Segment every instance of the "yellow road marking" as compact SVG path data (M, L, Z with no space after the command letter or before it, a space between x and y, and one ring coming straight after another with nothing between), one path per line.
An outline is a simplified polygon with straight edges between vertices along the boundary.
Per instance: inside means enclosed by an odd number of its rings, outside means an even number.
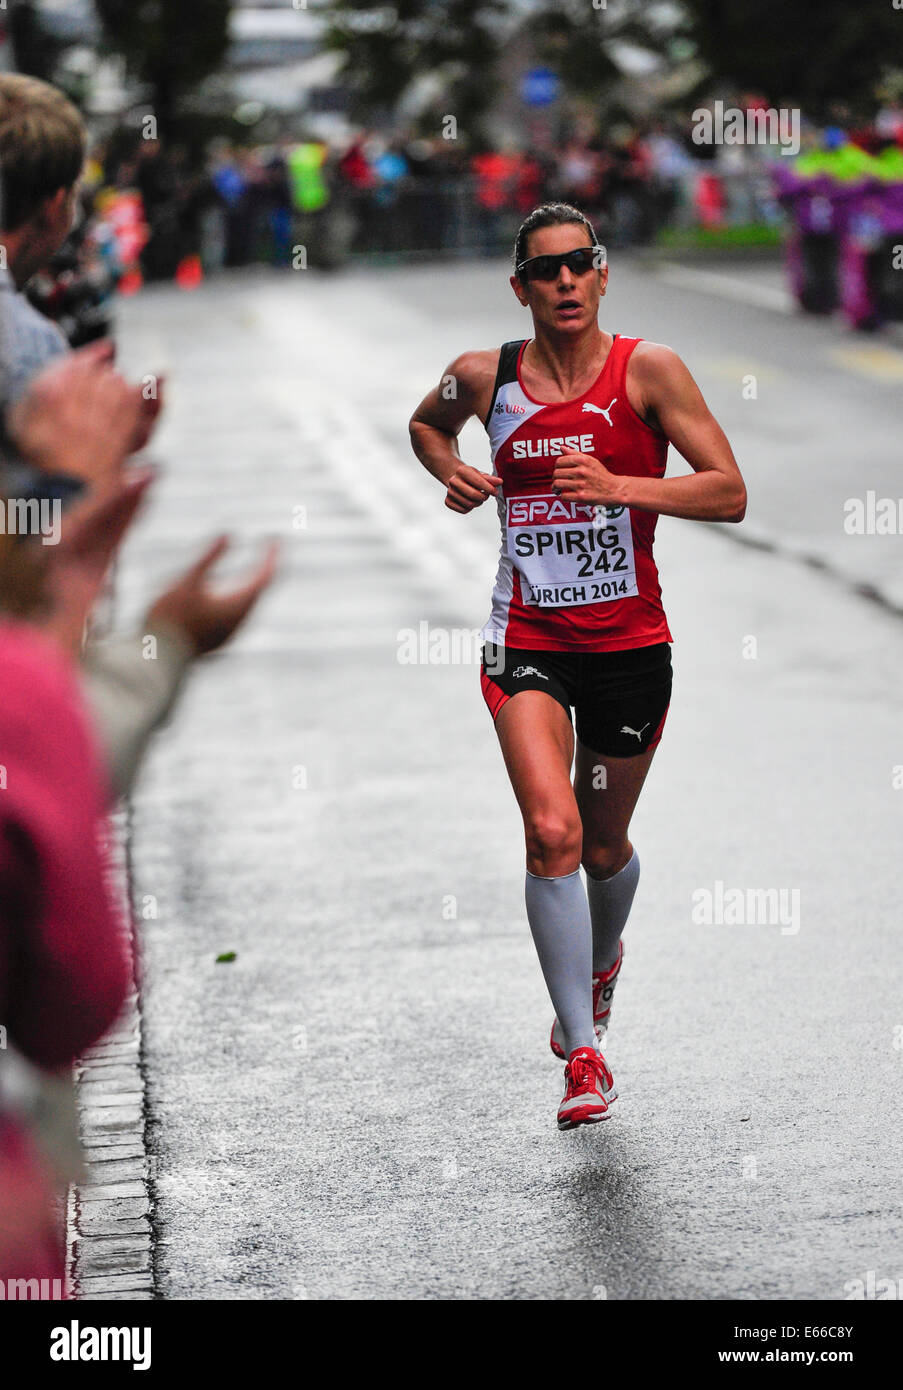
M840 365L870 378L885 381L896 381L903 380L903 352L888 347L872 345L829 349L829 355L832 360Z

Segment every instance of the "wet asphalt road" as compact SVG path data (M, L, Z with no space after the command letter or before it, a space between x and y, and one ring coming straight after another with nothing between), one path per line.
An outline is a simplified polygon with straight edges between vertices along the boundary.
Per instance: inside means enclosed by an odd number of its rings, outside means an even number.
M607 1053L622 1097L610 1123L562 1136L554 1126L563 1070L548 1051L549 1007L524 916L521 825L479 689L473 633L485 619L497 551L494 513L457 518L405 447L409 411L454 355L527 332L498 262L478 266L244 276L188 294L154 289L126 307L122 359L136 371L170 370L170 411L156 448L166 471L120 566L123 620L216 529L234 531L246 561L266 534L283 536L283 572L246 635L197 673L174 724L158 739L133 802L131 849L136 899L152 894L158 916L142 923L144 1029L156 1195L158 1291L166 1298L841 1299L854 1278L903 1276L900 1113L903 1066L898 937L901 821L900 621L815 569L740 545L725 529L661 519L657 554L674 641L675 691L667 728L631 831L643 864ZM856 578L903 586L899 537L844 535L843 501L868 487L901 493L897 353L828 327L660 281L650 267L613 266L609 327L671 343L691 365L745 468L755 533L798 538ZM696 923L694 892L727 888L785 889L792 921ZM399 644L420 626L458 636L457 661L400 663ZM469 426L461 451L486 467L485 436ZM759 398L741 396L752 372Z

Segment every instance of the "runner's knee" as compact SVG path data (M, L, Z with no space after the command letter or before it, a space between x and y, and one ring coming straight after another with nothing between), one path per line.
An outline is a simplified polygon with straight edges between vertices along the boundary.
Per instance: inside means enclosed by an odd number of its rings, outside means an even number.
M602 880L611 877L626 865L632 852L626 837L621 841L611 844L598 844L584 847L581 863L586 873L593 878Z
M553 811L536 813L525 819L525 836L528 859L546 865L552 864L556 866L553 872L573 872L579 861L581 842L581 825L578 817L572 819ZM571 867L563 870L557 866L565 862L569 863Z

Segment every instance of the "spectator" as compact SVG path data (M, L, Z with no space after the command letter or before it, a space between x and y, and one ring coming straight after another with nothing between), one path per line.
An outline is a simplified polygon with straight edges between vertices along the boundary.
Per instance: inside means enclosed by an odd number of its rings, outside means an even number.
M557 172L557 184L561 191L561 197L564 202L582 207L596 207L601 191L601 171L597 157L591 149L575 140L571 140L565 146L560 157Z
M179 228L177 194L177 173L170 157L164 150L159 140L142 140L138 147L135 171L135 185L141 194L149 235L141 254L142 271L146 281L173 278L179 258Z
M365 150L365 138L362 134L354 140L338 161L337 171L341 179L348 188L356 192L372 190L376 183L376 178Z
M114 1022L129 989L129 972L120 923L111 897L96 838L107 794L94 740L77 687L71 640L83 624L97 590L90 585L61 592L45 614L51 625L46 636L21 622L0 621L0 669L3 673L0 731L6 785L0 801L0 1011L10 1042L31 1062L54 1078ZM60 1155L43 1150L36 1134L16 1113L4 1088L0 1093L0 1278L64 1279L64 1249L55 1207L66 1172ZM143 484L139 479L90 504L107 537L94 525L93 545L106 559L134 512ZM94 567L102 581L105 564ZM23 564L21 548L12 561ZM3 556L8 580L9 554Z
M48 264L68 236L74 221L78 180L84 160L86 144L83 124L77 111L60 92L35 78L5 73L0 75L0 218L0 242L6 250L6 267L0 269L0 322L4 331L0 346L0 461L10 465L17 461L2 422L8 408L22 395L31 377L49 361L67 351L67 343L61 331L34 309L20 292L37 270ZM17 479L6 478L7 488L25 484L21 471Z
M286 158L281 150L276 149L268 153L263 163L263 174L261 190L261 205L264 212L267 243L266 259L278 266L288 266L291 262L292 232L292 214L291 195Z
M401 141L374 139L369 142L367 152L368 164L374 181L359 200L359 210L363 224L360 230L366 237L365 245L372 250L391 250L400 244L410 249L418 249L420 244L417 234L417 201L403 195L409 182L409 164Z
M531 209L545 202L545 191L549 172L546 162L535 152L527 151L518 162L514 196L514 205L523 218Z
M516 186L517 168L516 161L511 155L484 147L473 156L471 166L475 181L475 197L480 244L484 255L497 254L501 247L503 236L503 211L512 205Z
M903 146L903 102L898 98L882 107L875 117L875 129L880 139L894 141L899 145Z
M106 482L68 514L60 544L49 548L0 538L0 657L4 685L0 716L4 790L0 802L0 1017L10 1042L36 1070L34 1109L56 1112L52 1146L26 1109L17 1111L4 1084L10 1056L0 1049L0 1279L64 1278L64 1252L56 1209L69 1181L76 1177L72 1155L77 1149L68 1065L112 1025L131 983L130 968L97 846L98 824L112 799L128 789L151 732L168 711L190 658L221 646L243 621L273 576L274 551L248 583L222 595L210 591L206 579L227 544L221 537L154 602L143 626L161 644L157 663L141 662L134 644L97 646L86 676L76 672L84 628L117 547L151 481L148 472L125 478L117 474L136 426L125 383L94 354L75 354L45 370L13 411L17 438L27 455L40 455L51 471L79 475L98 449L107 453Z
M249 254L247 211L247 180L245 171L238 156L226 146L218 155L211 174L213 188L221 203L224 220L224 263L228 268L245 264Z
M276 555L273 549L249 583L217 596L206 587L210 569L226 546L221 537L182 577L156 599L138 636L89 643L84 654L85 691L106 757L111 799L125 794L150 737L172 708L191 660L226 641L272 579ZM53 476L65 469L68 477L89 478L101 499L120 486L121 471L137 431L147 427L139 392L107 367L101 344L52 364L36 379L9 419L19 447ZM79 550L71 537L56 547L40 547L39 562L51 575L51 588L44 588L44 604L54 592L62 612L65 592L92 591L98 578L91 567L104 552ZM149 634L157 638L157 661L148 663L142 652L142 638ZM82 536L85 528L80 525L74 534Z

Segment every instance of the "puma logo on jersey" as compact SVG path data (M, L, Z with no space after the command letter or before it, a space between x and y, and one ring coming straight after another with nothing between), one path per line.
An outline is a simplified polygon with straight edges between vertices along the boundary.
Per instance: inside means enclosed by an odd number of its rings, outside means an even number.
M610 417L610 413L619 398L614 398L610 403L608 407L604 409L589 402L583 403L582 410L585 413L595 413L603 415L606 419L608 424L613 428L613 422Z
M548 676L532 666L526 666L520 665L512 673L512 679L520 679L531 675L548 680Z
M642 726L641 730L637 731L629 726L622 726L620 732L624 733L628 733L637 737L638 742L641 742L643 733L648 726L649 728L649 720L647 723Z

